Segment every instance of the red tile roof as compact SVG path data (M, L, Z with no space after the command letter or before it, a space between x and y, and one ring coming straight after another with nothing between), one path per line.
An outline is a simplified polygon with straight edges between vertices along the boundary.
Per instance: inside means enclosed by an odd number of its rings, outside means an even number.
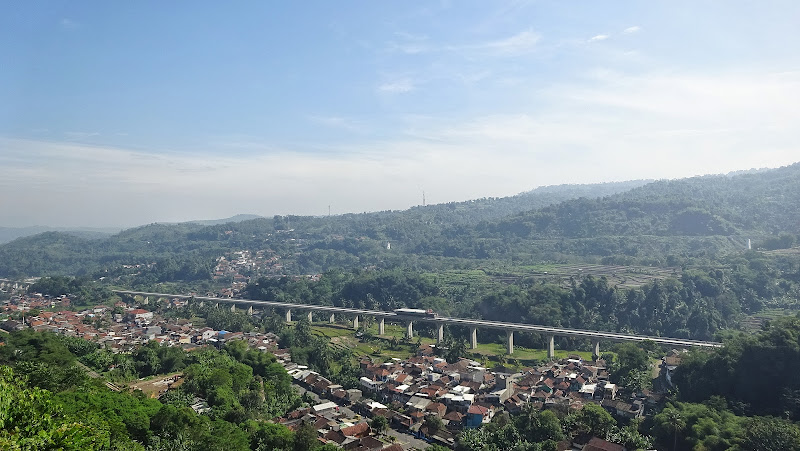
M365 434L369 429L368 423L364 422L365 423L360 423L353 426L341 429L342 434L346 436L357 436Z
M474 414L487 415L489 411L488 408L482 406L476 405L471 405L468 410L469 415L470 414Z

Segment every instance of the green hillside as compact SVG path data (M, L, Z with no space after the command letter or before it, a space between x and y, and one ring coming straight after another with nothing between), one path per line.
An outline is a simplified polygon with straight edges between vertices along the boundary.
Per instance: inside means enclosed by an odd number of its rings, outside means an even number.
M93 273L122 265L143 265L168 261L179 267L173 273L193 274L210 264L212 259L231 251L268 249L282 259L286 274L318 273L332 268L405 267L426 269L469 268L494 260L516 265L550 262L580 262L635 265L674 266L695 262L708 263L722 256L745 249L749 238L757 246L773 249L791 247L800 229L800 163L783 168L731 175L708 176L649 183L642 181L602 184L546 187L512 197L416 207L403 211L391 211L323 217L281 216L210 225L197 223L153 224L123 231L106 239L89 239L53 232L22 238L0 247L0 276L13 277L52 274L71 275Z

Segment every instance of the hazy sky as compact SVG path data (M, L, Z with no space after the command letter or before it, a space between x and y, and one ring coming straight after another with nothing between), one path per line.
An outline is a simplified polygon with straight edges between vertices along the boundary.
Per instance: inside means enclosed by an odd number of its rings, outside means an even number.
M759 167L776 167L800 160L800 1L441 1L324 1L312 2L242 1L109 2L23 1L0 3L0 226L129 226L153 222L226 217L235 214L320 214L354 212L405 208L421 203L423 189L430 203L515 194L541 185L680 177Z

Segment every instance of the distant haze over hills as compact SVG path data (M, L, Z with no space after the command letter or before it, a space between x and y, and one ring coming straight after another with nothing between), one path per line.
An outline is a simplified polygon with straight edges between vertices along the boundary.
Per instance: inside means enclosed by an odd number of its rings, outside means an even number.
M136 227L148 223L170 224L191 223L206 225L213 225L231 222L237 222L276 215L305 215L290 209L289 211L257 214L238 214L220 219L195 219L182 220L160 219L157 214L152 222L146 220L117 225L112 221L89 223L73 220L69 222L76 225L65 225L38 222L31 225L23 224L19 225L19 218L14 222L11 216L5 218L10 220L5 222L0 217L0 244L18 238L48 231L73 232L84 232L85 236L112 234L131 227ZM553 196L547 201L551 203L561 201L574 197L601 197L634 188L655 181L652 179L639 179L630 181L594 183L545 185L507 197L486 197L463 201L428 203L428 207L439 205L458 205L471 204L489 199L502 205L505 201L515 203L519 199L529 196L537 197L545 194ZM769 170L768 168L735 171L724 174L730 176ZM334 211L335 215L370 213L369 211L349 211L351 212ZM533 201L529 209L542 207L541 203ZM269 212L269 205L261 209ZM414 210L422 205L408 207ZM389 210L372 210L371 212L387 211ZM317 216L327 216L323 213ZM203 216L202 212L196 215Z
M266 250L279 258L286 274L314 274L334 268L446 266L471 267L490 261L527 262L579 261L674 266L701 259L708 261L745 249L750 238L756 246L772 247L795 242L800 231L800 163L776 169L652 182L645 180L587 185L565 185L542 187L516 196L412 207L406 210L324 216L278 215L266 218L247 214L221 220L152 224L128 229L114 235L48 232L0 245L0 275L91 274L103 268L160 262L182 274L208 274L213 259L237 250Z
M55 231L67 233L86 238L100 238L109 236L122 230L121 228L106 228L76 227L72 228L62 227L36 226L28 227L0 227L0 243L12 241L18 238L39 234L45 232L50 232Z
M120 232L124 228L104 227L97 228L93 227L61 227L39 226L31 226L29 227L0 227L0 244L12 241L18 238L35 235L46 232L61 232L85 238L103 238ZM262 216L248 214L240 214L229 218L210 220L196 220L187 222L206 226L235 222L237 222L259 218Z
M513 196L502 198L486 198L461 202L429 205L428 208L434 208L438 205L468 205L477 202L481 204L483 208L488 208L494 210L503 209L506 204L517 204L511 209L516 212L536 208L559 201L577 197L598 197L612 194L634 188L650 182L652 180L636 180L631 181L590 184L567 184L538 187L532 190ZM103 238L126 229L122 227L92 227L88 226L74 227L38 226L24 227L0 227L0 244L12 241L18 238L30 236L45 232L62 232L87 238ZM208 226L230 223L236 223L265 217L259 215L251 214L238 214L227 218L170 222L159 222L155 224L193 224ZM543 195L547 198L544 202L540 201Z

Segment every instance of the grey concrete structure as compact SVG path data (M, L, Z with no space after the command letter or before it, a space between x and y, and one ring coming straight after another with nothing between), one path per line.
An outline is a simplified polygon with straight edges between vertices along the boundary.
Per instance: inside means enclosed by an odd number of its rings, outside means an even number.
M19 290L24 289L26 290L38 280L38 278L33 278L35 279L31 279L23 281L18 280L6 279L0 279L0 288L7 288L15 290Z
M378 322L378 334L380 335L384 335L385 333L385 318L381 317Z
M599 340L621 342L632 341L636 342L648 340L657 343L677 347L695 347L716 348L721 347L723 343L696 340L628 334L578 329L559 328L547 326L463 318L407 315L399 315L395 312L377 311L329 306L293 304L271 301L261 301L242 299L232 299L131 291L123 290L113 290L120 294L186 299L193 298L200 301L246 305L285 309L287 321L291 321L291 310L318 311L355 315L368 315L380 319L407 323L407 336L413 339L413 321L429 322L438 325L462 326L470 329L471 349L477 348L477 329L492 329L516 332L540 333L546 336L548 343L548 357L554 358L554 336L560 336L592 340L595 352L599 352Z

